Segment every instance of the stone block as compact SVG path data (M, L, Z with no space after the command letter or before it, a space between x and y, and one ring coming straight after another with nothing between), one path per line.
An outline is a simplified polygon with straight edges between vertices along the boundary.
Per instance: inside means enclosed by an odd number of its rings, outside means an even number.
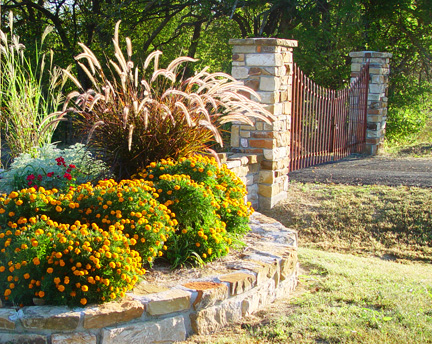
M351 72L359 72L361 69L362 65L359 63L354 63L352 64L351 65Z
M11 330L15 329L15 321L10 319L13 319L17 318L17 313L14 309L0 308L0 329L4 329Z
M261 196L268 197L266 198L271 198L277 195L281 192L281 189L279 185L277 184L273 184L269 185L265 184L260 184L258 194Z
M260 80L258 79L248 79L244 81L245 86L249 87L255 91L258 91L260 88Z
M47 344L48 340L47 336L43 335L35 334L31 334L9 333L1 333L0 336L0 344Z
M240 146L243 148L247 148L249 147L249 143L248 139L244 138L241 138L240 141Z
M265 197L260 195L259 198L260 209L271 209L276 205L283 200L287 198L287 192L283 191L284 192L281 192L277 195L273 197Z
M279 101L279 92L275 92L274 90L273 92L267 91L269 92L262 91L258 91L257 94L259 95L260 99L253 98L263 104L271 104L278 103Z
M369 91L370 93L374 93L378 94L385 93L386 85L382 84L370 84L369 87Z
M235 46L245 46L249 45L256 46L277 46L290 48L297 47L298 45L298 41L294 40L285 39L277 38L248 38L246 39L229 39L229 44Z
M195 333L202 335L210 334L215 332L219 329L240 320L242 315L241 306L241 301L233 301L224 302L221 306L207 308L200 311L195 314L190 314L190 319L192 328Z
M239 147L240 145L240 137L239 135L240 131L240 127L237 125L232 125L231 130L231 147Z
M266 148L271 149L274 145L273 139L253 139L249 140L249 146L253 148Z
M180 341L185 341L187 333L183 316L176 316L171 318L159 319L156 321L140 322L124 326L120 326L103 329L102 332L101 344L117 344L121 343L136 344L170 343Z
M22 308L23 315L21 318L22 325L27 329L34 329L67 330L73 330L77 328L80 318L80 312L71 311L69 308L62 306L32 306Z
M280 81L278 77L265 76L261 76L259 82L259 89L262 91L271 91L278 90L280 86Z
M266 139L272 139L274 137L274 133L271 131L255 131L251 133L251 137L253 138Z
M254 275L246 273L239 272L237 273L232 273L224 275L218 277L219 281L228 283L230 295L234 296L245 292L251 289L255 285L256 279Z
M256 53L256 46L238 45L235 46L234 45L232 50L233 54L239 54L252 53Z
M275 172L271 170L261 170L259 173L259 183L269 184L273 184L275 180Z
M245 60L245 55L243 54L233 54L232 56L232 60L234 61L241 62Z
M233 61L232 64L232 66L236 66L234 67L240 66L244 66L246 65L244 61Z
M374 67L376 68L371 68L370 67L369 72L371 75L374 74L384 75L389 74L389 68L382 68Z
M127 322L137 318L140 318L144 311L144 307L141 302L134 300L124 300L126 301L115 302L111 302L85 309L84 312L84 328L88 329L95 328L100 328L113 325L117 323Z
M241 131L240 133L240 137L246 138L250 138L251 136L251 132L249 131Z
M193 304L194 310L200 310L204 308L210 307L228 298L228 288L226 284L213 282L190 282L183 285L185 287L189 289L195 290L198 294Z
M281 66L283 63L282 55L277 53L273 54L269 53L258 53L254 54L250 54L246 55L246 62L247 66L260 66L258 67L265 66Z
M259 130L263 130L264 128L264 122L260 122L262 121L256 123L256 129Z
M146 304L146 311L151 315L161 315L186 310L190 308L191 293L180 289L172 289L168 291L156 294L150 295L147 303Z
M244 79L248 78L249 74L248 73L248 68L246 67L237 66L233 66L232 69L232 76L236 79Z
M95 334L85 333L81 332L79 333L65 333L59 334L59 333L51 335L51 344L96 344L97 342L97 338Z
M255 252L248 253L242 254L242 258L245 262L249 262L253 263L256 267L251 269L256 275L257 279L257 285L261 285L265 280L270 279L274 279L277 285L279 281L279 275L280 271L279 262L280 260L273 256L273 257L260 254Z

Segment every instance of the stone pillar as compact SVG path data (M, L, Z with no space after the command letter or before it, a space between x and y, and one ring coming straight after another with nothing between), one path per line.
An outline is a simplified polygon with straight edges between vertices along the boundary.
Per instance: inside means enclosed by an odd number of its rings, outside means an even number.
M270 125L257 120L254 127L238 124L233 124L231 134L231 144L233 151L245 153L263 154L259 176L258 191L260 208L271 208L287 196L288 184L289 150L290 141L292 82L293 58L293 48L297 46L297 41L293 40L266 38L251 38L247 39L232 39L228 42L233 46L232 76L257 92L261 98L261 103L265 105L267 110L278 118Z
M351 80L357 77L362 67L369 61L369 72L370 76L369 81L369 90L368 99L367 120L366 152L372 155L376 155L380 146L383 142L385 135L385 131L387 115L387 103L388 105L387 95L389 76L390 71L389 62L393 54L385 52L364 51L360 52L352 52L348 55L352 58L351 67Z

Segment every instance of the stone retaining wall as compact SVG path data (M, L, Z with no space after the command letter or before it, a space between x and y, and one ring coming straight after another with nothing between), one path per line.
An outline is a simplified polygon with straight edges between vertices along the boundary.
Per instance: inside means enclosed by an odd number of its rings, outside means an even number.
M287 296L296 287L298 270L297 253L297 234L279 223L256 212L251 218L251 230L248 247L241 252L241 258L226 262L228 273L197 280L192 280L164 291L145 295L128 294L128 300L108 303L100 306L90 306L72 309L62 306L31 306L20 309L0 308L0 343L80 344L137 343L167 343L183 340L192 333L209 334L256 311L277 298Z

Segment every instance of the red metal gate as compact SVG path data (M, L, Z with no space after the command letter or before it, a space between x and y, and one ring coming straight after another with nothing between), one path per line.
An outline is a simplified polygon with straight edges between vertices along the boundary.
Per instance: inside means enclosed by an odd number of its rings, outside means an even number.
M338 160L352 153L364 151L366 136L366 122L369 76L369 65L364 66L358 77L345 89L337 91L326 89L316 84L311 80L294 64L292 110L290 161L290 171L311 166L325 162Z

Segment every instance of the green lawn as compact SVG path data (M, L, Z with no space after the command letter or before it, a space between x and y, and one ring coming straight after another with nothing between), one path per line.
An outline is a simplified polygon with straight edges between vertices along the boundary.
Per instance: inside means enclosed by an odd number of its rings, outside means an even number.
M277 219L286 225L299 231L300 244L299 257L302 268L299 285L294 295L286 300L279 300L265 309L211 336L191 336L188 343L396 343L432 343L432 250L432 190L401 187L325 185L291 183L289 199L267 214Z

